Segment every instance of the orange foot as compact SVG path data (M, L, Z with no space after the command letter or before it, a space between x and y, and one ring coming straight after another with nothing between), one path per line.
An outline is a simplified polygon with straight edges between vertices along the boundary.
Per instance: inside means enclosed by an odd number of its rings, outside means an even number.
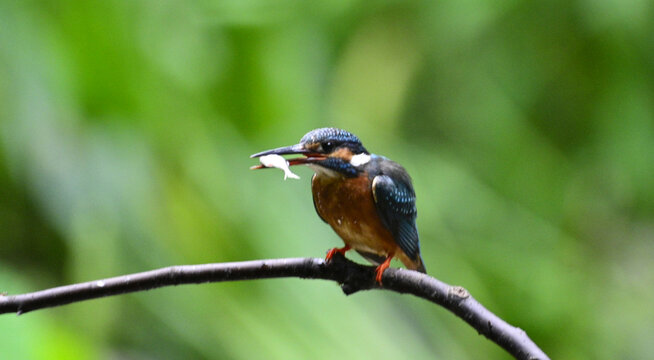
M383 263L379 265L376 269L376 280L379 285L382 285L382 280L383 272L388 268L389 268L391 260L393 257L393 255L389 255Z
M352 248L348 245L347 245L341 248L333 248L330 250L328 252L325 258L325 261L330 261L332 258L336 253L340 253L341 255L345 255L345 251L346 252Z

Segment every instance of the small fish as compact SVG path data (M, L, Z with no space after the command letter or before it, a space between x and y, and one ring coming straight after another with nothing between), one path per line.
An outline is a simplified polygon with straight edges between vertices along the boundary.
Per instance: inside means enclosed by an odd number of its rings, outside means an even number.
M284 180L288 179L286 178L300 179L300 177L291 171L289 167L289 162L284 158L282 156L273 154L274 155L261 156L259 159L262 165L254 166L253 165L252 169L265 168L276 168L280 169L284 171Z

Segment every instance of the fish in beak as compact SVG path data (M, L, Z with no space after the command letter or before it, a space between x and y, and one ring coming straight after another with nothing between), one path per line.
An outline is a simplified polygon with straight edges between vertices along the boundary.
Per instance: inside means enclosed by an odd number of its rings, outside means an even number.
M324 160L328 157L325 155L306 148L303 144L297 144L295 145L287 146L264 151L251 155L250 158L259 158L268 157L262 160L262 164L251 167L251 169L259 169L273 167L278 167L271 164L278 162L269 156L274 155L278 156L285 155L302 155L303 157L292 158L287 160L289 166L309 164ZM266 166L265 162L269 162L272 166Z

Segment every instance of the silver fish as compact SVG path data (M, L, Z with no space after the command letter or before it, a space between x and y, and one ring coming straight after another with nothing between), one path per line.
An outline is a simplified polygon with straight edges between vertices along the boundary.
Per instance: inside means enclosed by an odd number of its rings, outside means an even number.
M280 169L284 171L284 180L288 179L286 178L300 179L300 177L291 171L289 167L289 162L284 158L282 156L273 154L274 155L269 155L259 157L260 162L264 167L271 168L276 168Z

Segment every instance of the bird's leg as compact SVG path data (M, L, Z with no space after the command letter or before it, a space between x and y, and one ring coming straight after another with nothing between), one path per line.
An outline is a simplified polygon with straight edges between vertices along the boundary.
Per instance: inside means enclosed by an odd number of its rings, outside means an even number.
M376 269L376 280L379 285L382 285L382 276L384 271L389 267L394 254L390 254L383 263L379 265Z
M330 261L335 254L338 253L339 253L344 256L347 251L351 249L350 245L347 245L347 243L344 247L340 248L333 248L330 250L328 252L325 258L325 261Z

